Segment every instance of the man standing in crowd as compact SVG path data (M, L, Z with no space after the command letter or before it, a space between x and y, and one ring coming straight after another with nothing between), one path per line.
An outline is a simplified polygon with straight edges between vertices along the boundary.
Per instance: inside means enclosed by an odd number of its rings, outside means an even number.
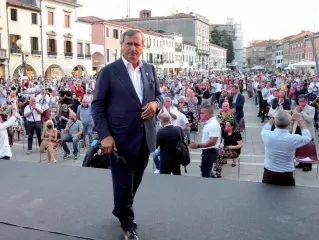
M301 136L296 134L290 134L288 128L290 120L290 117L287 112L280 107L276 113L275 118L270 120L264 127L261 133L262 139L265 145L265 156L263 182L264 183L279 185L286 185L291 186L295 185L295 180L293 176L294 166L294 154L297 148L301 147L307 144L311 141L311 133L306 129L303 121L300 117L300 113L296 112L292 115L292 120L296 121L301 130ZM271 130L274 124L276 128L272 132Z
M36 132L36 134L38 141L39 147L41 143L41 128L42 130L41 123L41 114L43 113L40 105L36 103L36 98L31 96L30 103L24 110L24 114L26 118L27 122L28 142L28 148L27 155L31 154L32 149L34 132Z
M171 123L171 118L168 113L164 113L161 118L161 122L162 128L158 130L157 137L157 142L156 146L160 148L160 174L168 174L181 175L180 165L180 161L177 157L176 150L177 144L180 138L184 136L183 129L177 126L173 126Z
M240 121L244 116L244 107L245 99L243 95L238 92L239 90L238 86L236 85L234 85L231 92L233 96L233 100L232 105L235 106L236 110L235 114L236 122L239 123Z
M155 113L161 108L162 102L156 71L154 66L139 60L144 48L144 35L138 30L128 30L122 34L121 45L122 58L108 65L101 70L96 85L94 99L92 103L92 114L97 130L101 142L101 146L106 154L110 154L111 167L113 183L114 203L115 207L112 214L119 219L123 230L125 239L138 239L137 228L137 224L134 220L133 204L135 195L142 180L143 174L148 162L149 154L155 150L156 142ZM116 151L118 155L124 157L126 161L119 161L111 151Z
M89 105L87 99L84 98L82 101L82 104L78 106L77 115L78 115L78 119L82 122L83 126L83 141L85 146L86 133L88 136L89 140L89 144L91 144L93 140L93 132L92 134L93 126L93 120L91 110L91 105Z
M202 131L202 138L201 143L197 143L193 142L188 146L192 149L196 149L200 148L202 149L201 168L201 173L202 177L207 178L214 178L215 174L212 171L213 165L218 158L218 154L219 146L221 142L221 128L217 120L214 116L213 107L209 105L204 105L201 109L201 113L200 117L202 121L206 121Z

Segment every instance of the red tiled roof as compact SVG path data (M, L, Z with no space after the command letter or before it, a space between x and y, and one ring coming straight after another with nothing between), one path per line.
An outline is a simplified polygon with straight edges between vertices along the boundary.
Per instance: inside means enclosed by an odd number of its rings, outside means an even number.
M189 14L182 13L179 13L168 16L160 16L152 17L134 18L118 19L114 19L111 21L118 21L123 22L132 21L136 21L153 20L170 19L188 18L194 18L194 16Z
M80 21L92 23L101 22L107 21L106 20L93 16L88 16L84 17L79 17L78 20Z
M7 3L8 5L22 8L36 11L41 11L41 9L33 5L25 3L26 2L22 2L18 0L7 0Z

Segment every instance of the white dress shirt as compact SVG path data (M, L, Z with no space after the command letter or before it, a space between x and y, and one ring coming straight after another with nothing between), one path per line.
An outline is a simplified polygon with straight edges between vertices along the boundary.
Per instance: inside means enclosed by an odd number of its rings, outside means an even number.
M202 133L202 138L201 143L203 144L208 142L211 137L216 137L218 138L215 145L207 148L201 148L204 149L219 148L220 142L221 144L221 129L220 125L217 120L216 117L213 117L207 121L203 128Z
M276 172L290 172L294 171L294 165L293 161L296 149L309 143L312 138L309 130L305 129L301 131L302 135L290 134L288 130L280 129L276 128L274 131L270 131L272 127L268 122L263 128L261 132L262 139L264 143L265 147L265 157L264 164L265 168L271 171Z
M32 116L32 114L28 117L26 119L27 121L34 122L41 121L41 114L38 113L38 111L34 110L31 109L30 105L29 105L25 107L24 111L24 115L25 115L31 112L34 114ZM36 104L36 108L39 109L41 109L41 106L38 104Z
M142 81L140 68L141 68L143 64L141 60L139 64L136 69L134 69L132 64L127 61L123 56L122 59L126 68L131 79L136 92L141 103L142 103L143 99L143 83Z
M49 107L50 98L48 94L45 94L45 96L41 95L43 94L38 94L36 97L36 102L41 106L41 110L44 111L45 111L50 108Z

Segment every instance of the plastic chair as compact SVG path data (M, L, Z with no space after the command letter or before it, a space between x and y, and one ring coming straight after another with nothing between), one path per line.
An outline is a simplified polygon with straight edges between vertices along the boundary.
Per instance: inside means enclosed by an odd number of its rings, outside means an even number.
M317 156L316 147L314 142L310 142L302 147L296 149L295 156L295 162L302 163L317 164L317 169L316 178L319 179L318 175L319 169L319 160ZM307 157L311 159L311 161L306 161L301 159L307 158Z

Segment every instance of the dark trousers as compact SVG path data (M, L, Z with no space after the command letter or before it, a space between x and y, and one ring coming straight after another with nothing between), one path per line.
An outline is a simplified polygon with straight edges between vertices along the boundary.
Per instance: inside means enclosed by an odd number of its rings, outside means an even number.
M138 227L134 219L134 214L133 207L134 197L139 186L142 180L145 168L147 167L149 155L150 153L147 144L145 135L140 149L136 155L131 157L126 157L127 164L119 163L114 155L110 156L111 169L113 182L114 206L122 227L124 231L134 230Z
M181 172L180 163L177 159L176 157L168 160L166 163L165 158L161 158L160 165L160 173L163 174L170 174L172 173L174 175L181 175Z
M289 186L294 186L295 184L295 180L293 177L293 173L291 172L286 172L280 173L271 171L265 168L264 167L264 172L262 182L264 183L276 185Z
M5 160L10 160L10 157L6 156L1 157L0 159Z
M216 92L215 94L216 98L216 102L219 103L221 94L221 92Z
M37 136L39 147L41 143L41 121L33 122L28 121L27 123L28 133L28 150L32 150L33 140L34 133L35 131Z
M265 119L267 108L268 105L267 100L263 100L262 111L262 117L261 115L262 119L262 120L266 120Z
M201 174L203 178L209 178L214 177L214 174L212 172L213 164L217 161L218 157L218 149L213 148L211 149L204 149L202 150L201 163Z

